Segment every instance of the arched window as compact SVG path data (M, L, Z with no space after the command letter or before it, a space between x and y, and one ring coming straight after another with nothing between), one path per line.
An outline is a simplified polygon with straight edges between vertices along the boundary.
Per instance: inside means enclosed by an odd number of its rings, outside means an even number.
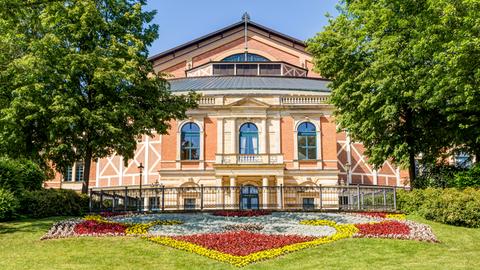
M199 160L200 148L200 129L197 124L190 122L185 124L184 124L181 130L181 160Z
M245 53L241 53L237 54L231 55L223 59L222 62L266 62L270 61L270 60L262 56L257 54L253 54L247 53L247 56L245 60Z
M316 135L316 130L313 124L308 122L304 122L298 126L297 135L298 141L297 139L298 147L298 160L314 160L317 158Z
M255 124L251 123L245 123L240 127L239 142L239 150L240 154L258 154L258 129Z

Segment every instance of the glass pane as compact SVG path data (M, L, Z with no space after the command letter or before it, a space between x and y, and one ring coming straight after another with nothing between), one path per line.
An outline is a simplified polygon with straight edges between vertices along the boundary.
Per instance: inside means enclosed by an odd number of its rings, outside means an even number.
M316 146L316 137L314 136L309 136L307 137L308 145L309 146Z
M181 154L181 159L184 160L188 160L189 158L189 150L187 149L182 149Z
M239 128L240 132L258 132L258 129L255 124L251 123L245 123Z
M187 132L191 133L194 132L196 133L200 131L200 130L197 124L191 122L184 124L182 127L181 132L184 133L182 132Z
M298 128L298 132L314 132L316 131L315 126L311 123L307 122L303 122L305 123L300 124Z
M306 148L302 147L299 147L298 150L298 158L299 160L303 160L306 159Z
M234 65L232 64L214 64L213 67L213 75L222 75L226 76L227 75L231 75L229 76L235 75L234 72Z
M309 148L308 151L308 159L311 160L315 160L316 158L316 148Z
M301 146L305 146L306 144L307 139L306 138L305 136L299 136L298 139L298 145Z
M199 136L190 136L189 138L190 142L190 146L193 147L199 148L200 144L200 140Z
M197 148L192 148L191 151L191 159L194 160L198 160L199 158L199 152Z
M245 59L245 53L238 53L240 54L235 54L227 57L222 60L222 62L246 62L244 61L253 62L262 62L269 61L268 59L264 57L257 54L252 54L248 53L247 55L247 59Z
M281 65L279 64L264 64L260 65L260 75L281 75Z
M252 150L250 154L258 154L258 137L256 136L252 137L251 138L251 146Z
M244 75L246 76L257 75L258 71L258 65L256 64L237 64L237 75Z
M84 179L84 163L82 162L77 162L76 167L76 172L75 181L83 181Z
M72 181L72 167L70 166L68 166L66 171L64 175L64 181Z
M241 134L240 141L240 154L246 154L246 150L247 138L245 137Z

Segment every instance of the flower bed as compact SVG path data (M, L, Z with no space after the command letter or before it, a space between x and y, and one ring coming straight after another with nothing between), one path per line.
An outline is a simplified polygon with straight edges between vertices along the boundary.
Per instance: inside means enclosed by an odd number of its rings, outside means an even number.
M279 212L259 211L217 211L218 216L210 213L179 213L139 214L131 213L124 215L89 215L81 219L71 219L55 223L42 239L47 239L77 236L141 236L154 242L167 246L196 253L210 258L240 266L266 259L273 258L291 252L327 243L346 238L357 237L404 239L438 242L429 226L411 221L405 220L395 220L391 214L378 212L354 213Z
M231 210L224 210L220 211L214 211L212 214L215 216L234 217L254 217L258 216L271 215L271 211L261 210L238 211Z

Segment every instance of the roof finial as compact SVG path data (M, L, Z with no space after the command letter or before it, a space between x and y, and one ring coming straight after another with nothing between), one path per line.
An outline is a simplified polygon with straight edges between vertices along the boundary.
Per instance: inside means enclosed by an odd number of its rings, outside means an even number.
M242 20L246 22L250 21L250 15L246 12L245 12L242 17Z

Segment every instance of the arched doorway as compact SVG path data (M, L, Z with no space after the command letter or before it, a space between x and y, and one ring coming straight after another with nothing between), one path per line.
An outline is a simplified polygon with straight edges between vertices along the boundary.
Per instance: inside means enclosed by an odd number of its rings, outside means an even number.
M254 209L255 210L259 209L259 195L258 188L254 186L249 185L247 186L243 186L241 189L240 208L243 210L250 210Z

